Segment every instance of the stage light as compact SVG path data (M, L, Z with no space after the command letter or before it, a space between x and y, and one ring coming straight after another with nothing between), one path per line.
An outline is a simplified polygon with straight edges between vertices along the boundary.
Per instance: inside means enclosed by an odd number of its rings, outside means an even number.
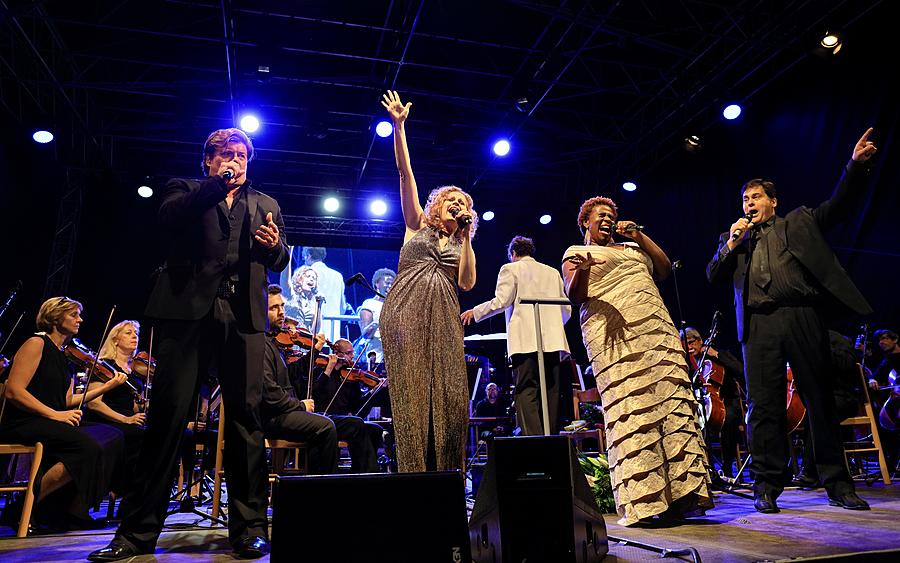
M327 197L323 202L323 207L326 212L330 213L334 213L338 211L340 207L340 201L335 197Z
M545 214L540 217L539 222L544 225L546 225L550 223L552 219L552 218L549 214Z
M495 215L496 214L492 211L485 211L481 216L481 218L485 221L490 221L494 219Z
M50 131L46 130L36 130L32 136L34 141L41 144L46 144L54 140L54 135Z
M147 185L140 185L137 191L138 195L143 198L150 198L154 193L151 187Z
M251 114L245 114L240 120L240 127L243 131L247 133L251 133L255 132L259 129L260 123L259 119L255 116Z
M393 126L389 121L383 120L378 123L375 128L376 134L380 137L385 138L391 136L393 130Z
M688 152L694 153L695 152L699 152L702 148L702 144L699 136L692 135L685 138L683 142L684 149Z
M733 120L740 116L742 109L738 104L731 104L724 108L723 113L723 117L728 120Z
M637 188L636 184L633 182L628 181L628 182L623 182L622 187L625 191L632 192L636 190Z
M493 147L493 151L495 155L502 157L506 156L510 151L511 147L510 142L506 139L499 139L494 143Z
M387 210L387 205L382 199L378 199L372 201L369 208L371 213L376 216L382 216L386 214Z
M842 47L842 42L839 34L835 32L827 32L820 41L820 45L826 49L830 50L833 54L837 54Z

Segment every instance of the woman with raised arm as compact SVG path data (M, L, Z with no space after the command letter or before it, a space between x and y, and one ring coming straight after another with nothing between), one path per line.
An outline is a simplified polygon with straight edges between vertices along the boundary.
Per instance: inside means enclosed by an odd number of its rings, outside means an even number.
M144 382L133 369L133 359L137 350L140 332L140 324L134 320L124 320L113 327L99 351L99 359L111 363L116 370L126 374L132 385L122 385L105 394L94 399L88 405L87 420L99 422L115 427L123 433L125 452L121 467L117 470L112 489L122 497L132 488L144 432L145 415L137 408L133 389L143 390ZM94 381L89 386L90 390L100 386L100 382Z
M699 513L713 506L709 485L708 464L694 412L695 399L692 394L687 365L680 339L655 283L667 277L672 265L662 249L632 221L619 221L616 204L607 197L593 197L582 203L577 222L584 235L584 245L567 248L563 261L563 274L567 296L579 307L583 340L593 367L605 417L611 480L620 523L627 526L656 517L676 518ZM620 244L612 238L615 233L633 239Z
M0 423L0 441L32 445L40 441L44 447L36 517L55 520L53 524L66 528L89 528L94 526L87 510L99 502L109 491L115 465L122 455L123 433L107 425L82 421L81 394L74 394L74 379L70 377L64 349L80 328L82 307L79 302L63 297L55 297L43 302L35 320L39 332L25 341L16 353L5 391L5 412ZM89 401L120 386L126 379L125 374L119 373L107 382L86 392L85 401ZM49 495L57 491L55 496L63 510L44 509L41 504Z
M412 103L403 105L397 93L388 90L382 101L393 123L395 156L400 178L401 205L406 229L396 277L382 309L380 321L387 373L391 383L391 398L399 469L403 472L463 469L468 423L468 386L464 353L463 330L459 317L458 289L469 291L476 282L475 257L471 242L477 226L472 197L456 186L439 187L431 192L423 209L420 204L406 140L405 125Z

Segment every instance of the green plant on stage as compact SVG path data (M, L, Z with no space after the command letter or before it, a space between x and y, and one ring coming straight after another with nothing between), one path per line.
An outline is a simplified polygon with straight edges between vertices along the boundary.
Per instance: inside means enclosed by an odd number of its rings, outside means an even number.
M612 491L608 460L606 455L600 454L595 457L579 453L578 457L581 467L587 478L589 484L599 507L602 512L607 513L616 513L616 508Z

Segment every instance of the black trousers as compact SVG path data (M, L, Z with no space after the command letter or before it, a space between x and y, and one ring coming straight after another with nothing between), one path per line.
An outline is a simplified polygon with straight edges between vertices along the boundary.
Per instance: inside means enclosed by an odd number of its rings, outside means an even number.
M358 417L349 415L329 415L337 430L337 436L339 440L346 441L351 460L351 472L356 473L371 473L380 471L377 461L377 451L381 444L383 431L382 427L376 424L367 422Z
M810 425L807 424L804 428L804 437L802 467L801 473L813 478L819 477L815 466L815 457L813 440ZM836 415L839 422L856 414L859 402L856 398L844 393L835 394ZM841 433L839 440L844 441L844 438L852 435L852 429L848 427L840 427Z
M755 493L768 492L777 498L790 479L786 413L786 365L789 361L799 395L807 408L808 423L812 435L817 469L821 481L830 495L840 495L855 490L844 464L834 397L830 379L830 349L828 335L819 315L812 306L779 307L767 313L752 312L749 316L749 336L743 347L749 402L748 420L752 471L755 475Z
M276 416L265 423L265 435L270 438L307 442L309 449L309 474L331 474L337 472L339 463L338 436L335 425L328 417L300 410L296 410Z
M725 417L720 435L720 444L722 451L722 471L725 476L729 477L733 476L733 467L736 460L736 451L740 438L740 427L743 422L740 401L739 397L737 397L725 402Z
M170 478L174 472L186 424L193 414L199 382L210 370L216 370L222 391L226 419L224 461L228 485L229 539L233 543L246 536L268 537L268 525L266 516L268 475L266 468L263 431L259 413L262 386L265 334L252 329L246 314L241 314L241 322L235 317L235 310L247 310L217 296L207 317L197 321L159 320L155 327L157 367L153 383L151 402L137 476L138 488L124 499L121 511L123 519L116 535L143 550L154 549L166 515L171 487Z
M511 361L516 376L515 395L515 402L517 422L521 430L521 435L530 436L544 435L542 417L541 394L537 352L523 354L512 354ZM559 386L560 352L553 352L544 352L544 360L547 383L548 405L550 428L550 434L559 434Z

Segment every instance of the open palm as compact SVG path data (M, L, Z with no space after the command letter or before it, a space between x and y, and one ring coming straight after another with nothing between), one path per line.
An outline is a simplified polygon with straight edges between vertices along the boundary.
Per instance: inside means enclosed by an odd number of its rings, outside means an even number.
M408 102L404 107L397 92L389 90L384 94L381 103L387 110L391 119L395 123L403 123L408 117L412 103Z

